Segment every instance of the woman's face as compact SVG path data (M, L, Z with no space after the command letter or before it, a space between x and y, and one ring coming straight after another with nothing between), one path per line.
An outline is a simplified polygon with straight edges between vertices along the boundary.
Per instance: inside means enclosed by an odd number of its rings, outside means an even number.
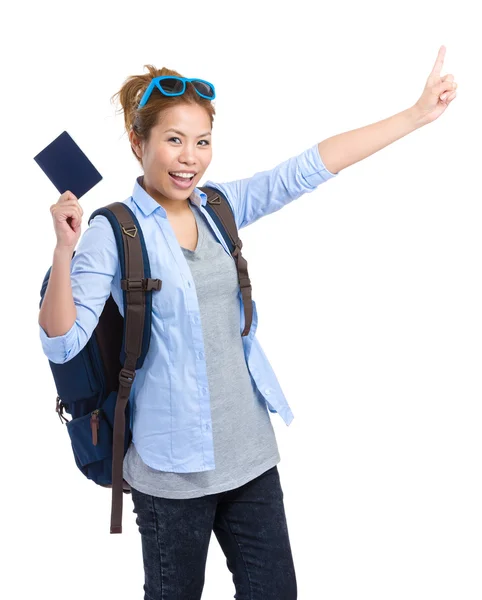
M211 121L205 109L199 105L186 105L173 106L162 114L162 119L151 131L149 142L138 142L132 131L129 137L137 155L141 158L144 171L144 187L148 193L166 209L179 207L179 201L186 201L190 196L204 174L212 159L211 134ZM181 179L179 182L169 174L189 171L193 173L193 179Z

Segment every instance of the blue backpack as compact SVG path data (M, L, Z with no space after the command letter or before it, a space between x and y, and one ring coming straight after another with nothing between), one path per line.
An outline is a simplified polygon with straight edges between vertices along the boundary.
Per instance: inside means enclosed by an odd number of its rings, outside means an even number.
M112 504L110 533L122 533L122 505L123 493L130 493L130 486L123 478L123 460L132 439L132 417L128 400L136 370L142 367L150 343L151 323L152 293L162 293L162 280L151 278L149 260L143 234L136 216L125 203L117 202L93 211L88 223L97 215L104 215L112 226L118 250L123 296L124 318L120 313L111 294L107 300L94 332L83 349L69 361L59 364L49 361L57 392L56 409L61 422L67 426L76 465L84 475L98 485L112 489ZM246 262L241 253L242 243L239 237L233 213L228 201L219 191L208 187L201 187L208 197L205 207L220 231L236 263L245 312L245 326L242 336L249 334L252 318L251 286ZM42 284L40 306L45 294L51 270L49 269ZM70 415L71 419L64 417L64 411Z

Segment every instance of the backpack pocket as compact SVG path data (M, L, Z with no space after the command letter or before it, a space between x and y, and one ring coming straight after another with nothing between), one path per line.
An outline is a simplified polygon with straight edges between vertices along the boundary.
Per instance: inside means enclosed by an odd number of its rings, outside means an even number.
M75 403L77 400L91 397L96 395L102 389L102 383L97 376L94 370L89 352L86 346L80 353L66 363L60 364L50 363L58 394L64 403L68 405Z
M69 434L76 463L78 467L86 477L101 485L107 485L112 483L112 474L113 434L114 416L117 392L113 391L109 395L101 407L81 417L73 419L66 423ZM129 415L129 402L126 411L125 454L130 440Z

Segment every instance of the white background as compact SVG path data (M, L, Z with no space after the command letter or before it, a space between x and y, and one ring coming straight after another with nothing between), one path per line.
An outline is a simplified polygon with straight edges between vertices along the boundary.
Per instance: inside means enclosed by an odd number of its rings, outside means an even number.
M453 73L458 84L458 97L437 121L340 172L339 176L241 232L259 313L259 337L296 417L288 429L277 414L272 416L282 459L279 467L301 600L377 600L480 599L482 595L481 373L482 355L482 259L480 170L480 26L470 2L407 1L399 4L373 1L316 3L300 0L289 6L273 2L85 2L76 4L44 1L4 8L2 48L2 236L2 436L2 574L0 595L5 598L142 599L144 579L140 538L130 496L125 496L123 535L109 534L111 493L84 478L75 465L68 436L55 413L55 389L46 357L42 354L37 323L41 282L51 262L55 239L49 207L60 196L32 158L64 130L69 132L105 178L81 200L86 219L95 208L130 196L139 169L123 132L123 118L108 101L129 75L146 73L142 65L150 63L214 82L217 92L212 161L204 180L230 181L268 169L328 137L378 121L407 108L418 100L442 43L448 48L442 75ZM214 535L208 555L203 600L224 600L234 596L234 584Z

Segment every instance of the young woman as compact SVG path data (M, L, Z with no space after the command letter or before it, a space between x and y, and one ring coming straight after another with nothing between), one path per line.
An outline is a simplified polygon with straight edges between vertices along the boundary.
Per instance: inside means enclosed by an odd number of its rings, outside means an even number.
M211 532L215 534L226 557L239 600L294 600L298 594L277 464L280 459L269 412L278 412L288 426L294 417L255 334L257 321L255 302L250 333L244 336L244 309L234 260L205 207L206 195L197 188L211 161L214 85L199 79L184 79L176 72L147 65L150 74L129 77L118 92L132 151L143 169L126 204L135 212L145 236L153 278L162 279L162 290L153 296L152 340L143 368L137 371L131 394L133 440L124 459L124 479L129 483L142 541L146 599L201 599ZM49 283L39 316L40 334L45 354L57 364L70 360L85 346L111 293L123 314L117 251L112 228L104 216L95 216L79 243L74 259L70 259L80 237L83 211L75 196L67 190L51 208L57 240ZM239 229L278 209L338 174L341 170L441 116L456 95L453 75L440 76L445 52L443 45L421 96L412 107L385 120L325 140L270 170L257 173L250 178L221 184L208 181L204 184L219 189L230 203Z

